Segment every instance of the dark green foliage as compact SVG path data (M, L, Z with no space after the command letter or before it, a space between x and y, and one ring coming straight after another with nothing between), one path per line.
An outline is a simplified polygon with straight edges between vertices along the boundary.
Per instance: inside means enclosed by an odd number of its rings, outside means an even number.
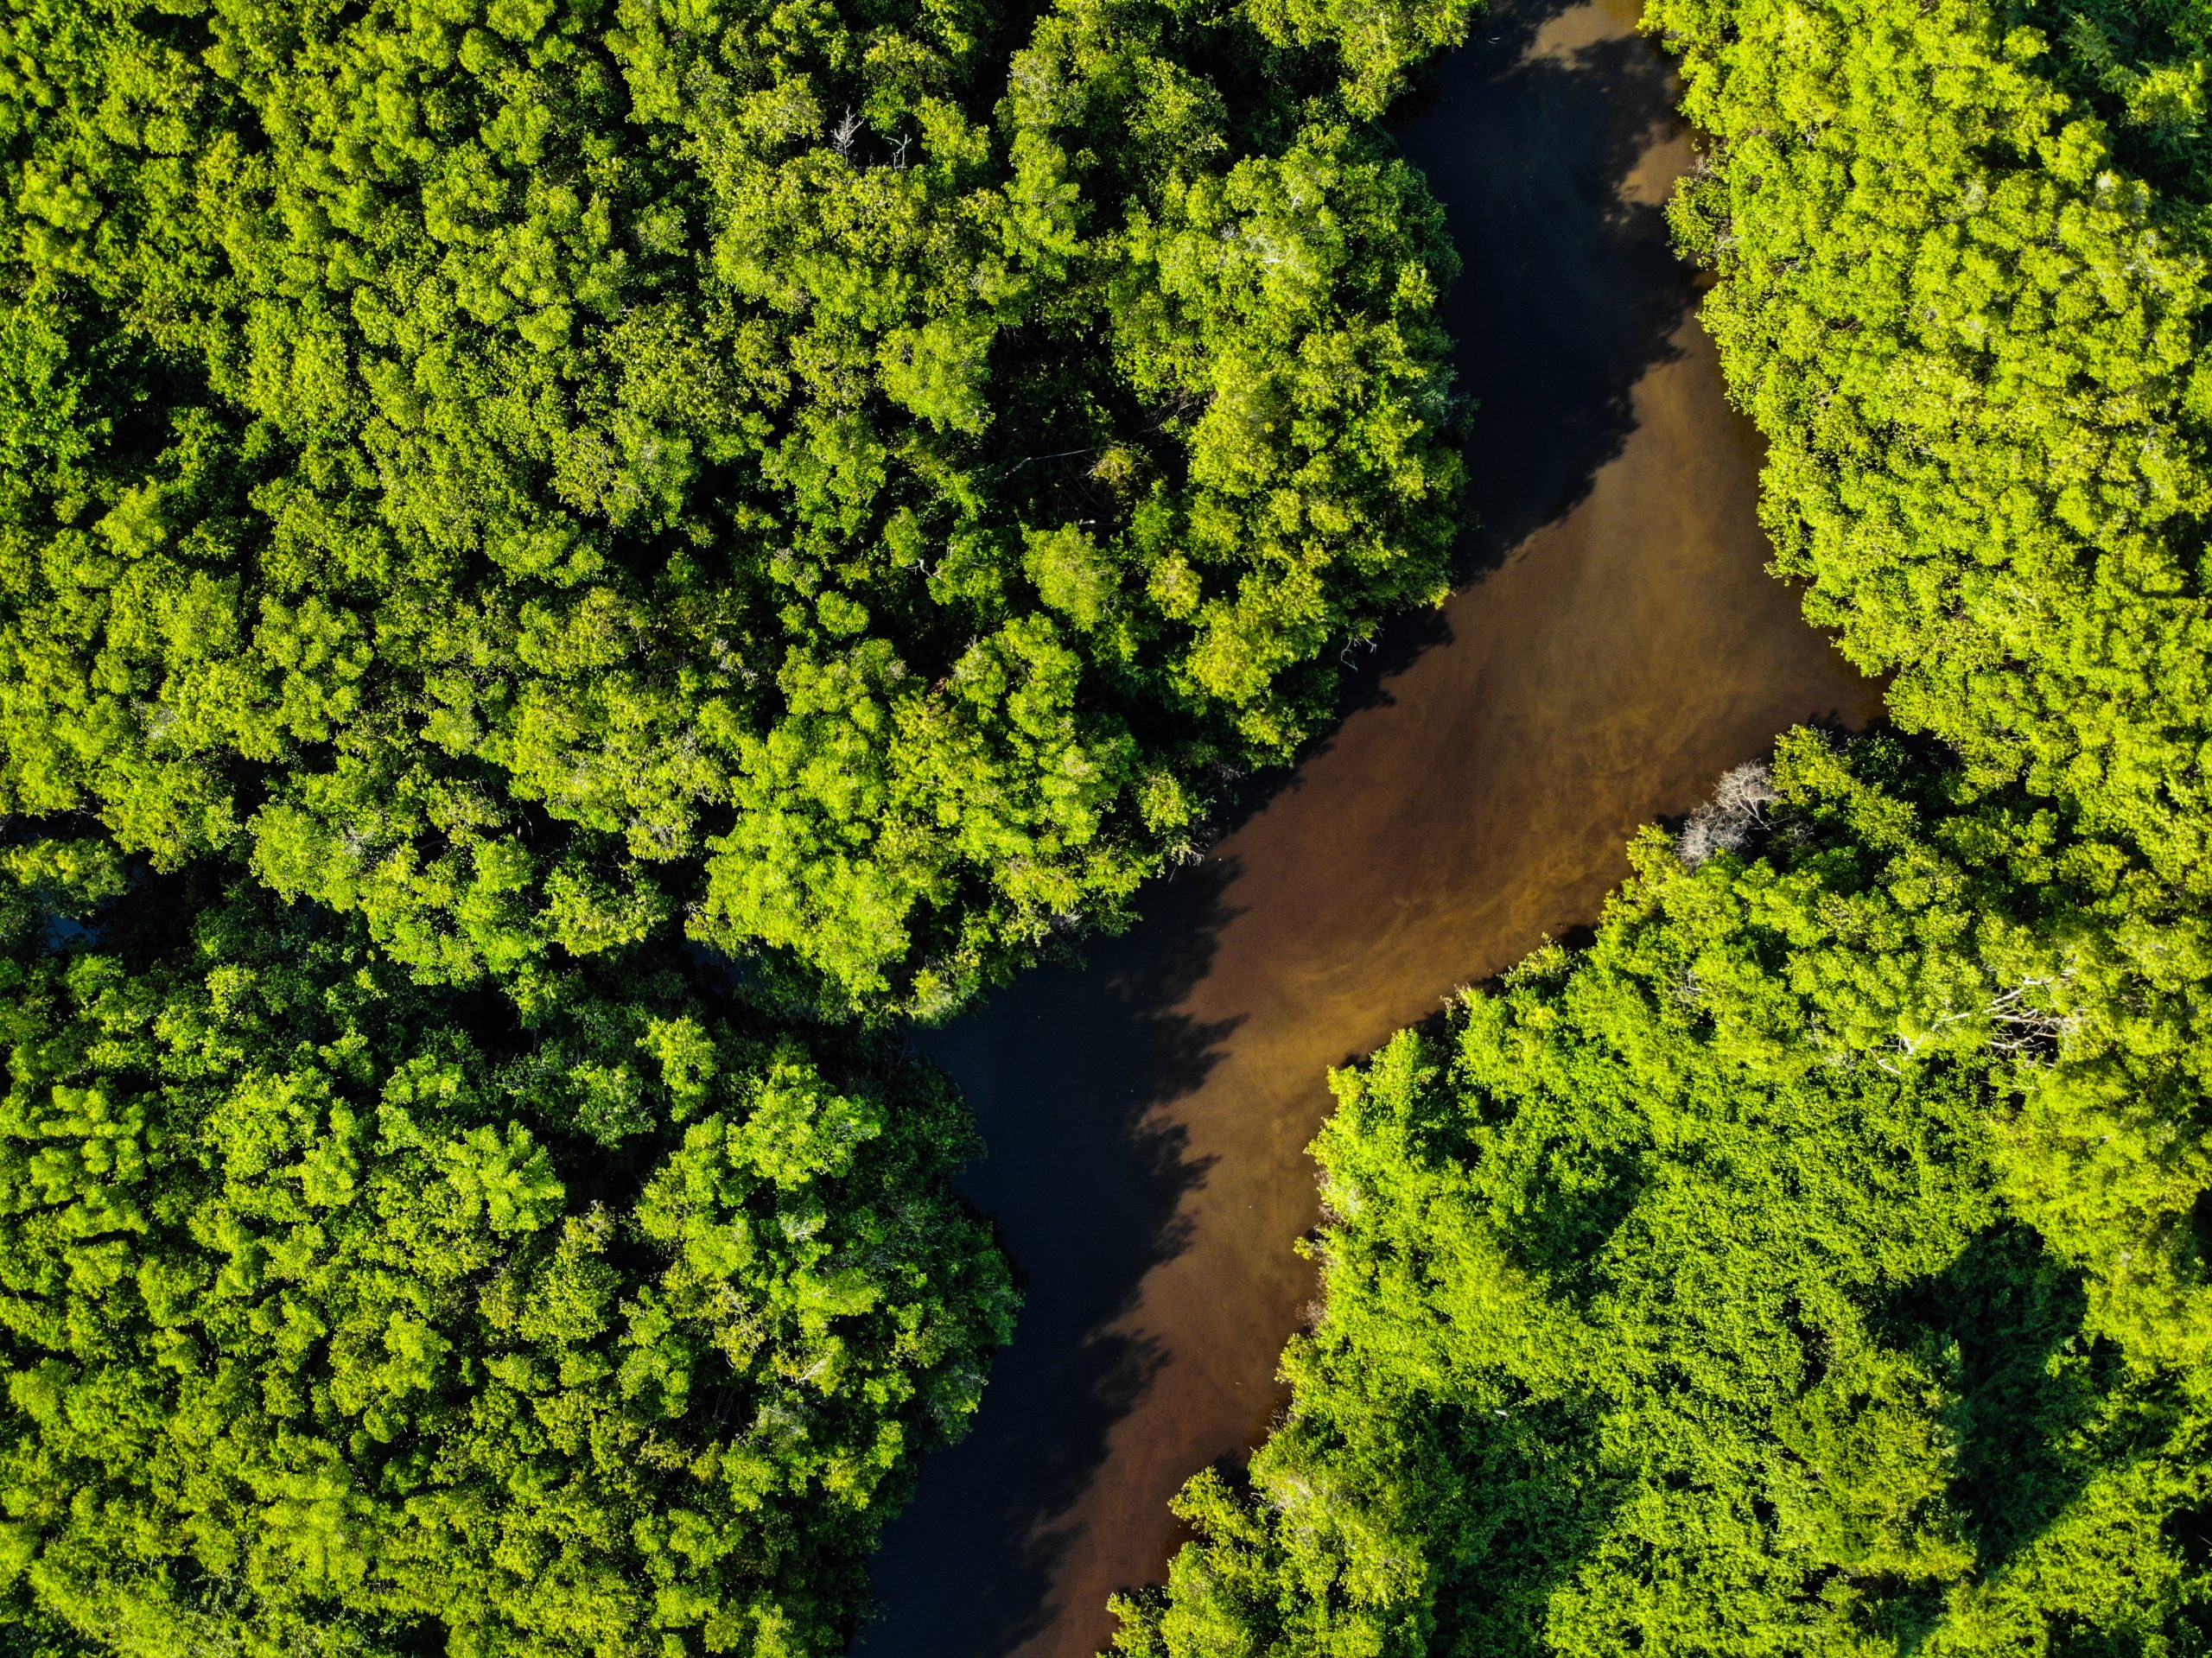
M2130 914L2050 863L2048 815L1958 805L1926 758L1870 742L1847 759L1803 734L1785 742L1767 798L1731 838L1768 843L1750 861L1725 849L1691 868L1656 830L1586 952L1549 948L1456 1011L1446 1038L1407 1033L1336 1083L1341 1108L1317 1144L1331 1219L1319 1237L1326 1311L1285 1359L1294 1402L1251 1466L1249 1495L1208 1474L1180 1502L1200 1536L1177 1558L1166 1593L1124 1607L1120 1650L1145 1658L1379 1658L1417 1655L1950 1655L2203 1653L2212 1625L2212 1283L2190 1210L2212 1175L2202 929Z
M2095 111L2124 168L2147 180L2175 205L2212 206L2212 129L2208 128L2208 73L2212 73L2212 10L2200 0L2069 0L2064 4L2029 6L2021 16L2060 44L2051 65L2064 88ZM2205 245L2201 213L2196 245Z
M378 941L426 981L524 981L669 928L758 960L757 983L829 1007L943 1011L1065 925L1115 914L1141 877L1190 838L1219 771L1284 757L1328 708L1337 645L1440 590L1458 482L1436 296L1452 260L1420 181L1345 116L1338 61L1367 111L1414 53L1454 35L1464 5L1198 10L1158 0L1069 0L1048 9L716 0L27 0L7 17L0 133L9 176L0 296L0 811L94 814L122 845L166 867L213 850L244 857L276 889L363 915Z
M1472 6L1459 0L1244 0L1244 9L1269 40L1279 44L1331 45L1343 67L1343 96L1352 113L1378 117L1424 58L1464 41Z
M632 962L617 984L570 972L526 1026L502 1000L420 989L350 922L244 890L195 905L178 879L143 881L102 915L98 937L58 951L36 943L34 905L11 899L0 1169L0 1622L27 1655L72 1652L67 1630L129 1655L451 1655L456 1658L836 1653L865 1603L864 1559L923 1453L960 1432L1013 1312L1007 1272L988 1235L944 1186L969 1129L948 1085L872 1039L760 1032L685 969ZM83 847L16 849L10 873L44 900L115 888L112 853Z
M0 1625L0 1658L87 1658L92 1649L43 1614L31 1613L23 1622Z

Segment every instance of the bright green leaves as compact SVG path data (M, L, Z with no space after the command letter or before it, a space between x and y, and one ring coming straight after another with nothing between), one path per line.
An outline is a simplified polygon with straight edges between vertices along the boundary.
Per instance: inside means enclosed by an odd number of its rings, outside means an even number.
M2102 115L2112 143L2128 170L2150 178L2158 188L2202 204L2212 199L2212 146L2206 125L2206 67L2212 53L2212 22L2195 0L2157 0L2152 3L2118 6L2092 4L2055 10L2037 6L2029 17L2056 48L2044 61L2073 94Z
M2024 889L2065 883L2101 897L2052 937L2010 940L2006 982L1935 998L1933 1021L1909 1027L1871 1004L1863 1027L1911 1049L1968 1036L2018 1053L2061 1042L2069 1059L2032 1083L2003 1152L2010 1181L2052 1242L2088 1270L2092 1323L2133 1350L2197 1363L2207 1305L2188 1216L2207 1186L2198 995L2211 798L2203 787L2212 633L2200 547L2211 486L2201 350L2207 308L2206 150L2190 88L2206 36L2201 5L1993 13L1975 6L1664 6L1656 19L1683 47L1692 115L1722 140L1717 167L1675 203L1676 223L1722 276L1707 311L1733 386L1771 437L1765 511L1788 570L1809 578L1808 608L1866 665L1897 670L1890 701L1897 718L1956 745L1977 786L2021 781L2047 810L2030 854L2012 828L1963 854L2010 858ZM2001 901L1974 924L1990 935L2021 924Z
M845 1174L855 1147L883 1132L880 1105L828 1089L820 1074L794 1043L779 1049L755 1094L750 1113L742 1125L730 1128L728 1137L728 1154L739 1166L748 1166L782 1189L799 1190L820 1177Z
M988 380L988 353L996 327L987 320L955 316L938 317L920 327L898 330L887 336L879 353L883 391L891 400L940 430L979 434L990 421L991 411L983 391Z
M2024 779L2134 849L2167 881L2202 887L2212 807L2199 775L2212 626L2194 547L2209 505L2205 419L2190 391L2211 293L2202 219L2121 172L2113 146L2140 155L2140 140L2065 96L2118 82L2071 54L2106 40L2088 13L2008 31L1986 7L1708 5L1662 5L1652 18L1684 50L1690 115L1719 138L1719 163L1674 205L1684 239L1722 274L1705 311L1734 389L1770 438L1764 512L1787 571L1809 579L1808 614L1839 629L1856 660L1899 675L1890 699L1899 720L1958 745L1979 777Z
M1458 480L1434 301L1450 259L1412 175L1268 78L1236 88L1244 55L1291 61L1234 16L1205 22L1145 0L1071 0L1034 19L925 11L891 25L826 4L774 14L573 3L322 10L283 0L223 0L188 29L125 10L34 6L13 24L16 60L48 67L0 91L19 266L0 454L0 807L86 814L165 867L207 852L246 858L281 892L359 914L382 945L427 981L505 980L527 998L563 965L690 924L706 941L769 952L778 994L842 1009L945 1008L1021 961L1046 931L1116 917L1135 877L1179 844L1214 765L1282 759L1327 711L1327 646L1437 591ZM973 687L1002 679L1054 712L990 710Z
M2152 1259L2138 1213L2060 1196L2198 1171L2202 1059L2157 1029L2156 971L2093 965L2113 932L2190 933L2109 907L2060 877L2023 891L2008 862L2042 856L2049 832L2012 799L1960 808L1933 757L1872 739L1840 749L1802 733L1783 745L1756 837L1685 867L1689 842L1652 831L1586 951L1548 949L1457 1009L1447 1037L1405 1032L1336 1083L1339 1108L1313 1147L1323 1170L1323 1312L1285 1355L1292 1408L1251 1464L1249 1492L1206 1476L1177 1505L1197 1528L1162 1594L1122 1603L1122 1651L1150 1658L1338 1653L1421 1658L1491 1652L2000 1655L2083 1640L2127 1651L2189 1651L2207 1596L2186 1530L2209 1498L2201 1267ZM2110 1026L2152 1013L2133 1075L2166 1105L2164 1140L2108 1140L2104 1169L2053 1160L2024 1180L2038 1118L2124 1061Z
M439 1159L446 1177L459 1195L465 1213L473 1219L480 1214L493 1233L531 1233L543 1229L560 1210L566 1194L543 1150L518 1125L508 1124L504 1136L494 1127L480 1126L444 1148Z
M1354 115L1370 116L1411 57L1452 35L1455 6L1254 16L1125 0L1004 9L570 0L218 0L165 9L26 0L0 27L0 815L99 822L101 842L20 836L0 853L5 1087L0 1117L0 1618L42 1650L70 1629L134 1653L283 1655L830 1654L851 1635L866 1550L921 1453L958 1430L1011 1317L1005 1264L944 1186L966 1122L945 1089L852 1032L760 1033L670 951L677 927L722 952L750 1004L871 1016L949 1011L1067 928L1110 920L1205 813L1211 778L1289 754L1329 712L1331 650L1439 589L1458 482L1435 302L1451 258L1416 180L1347 121L1301 44L1341 47ZM49 922L108 901L97 937L37 945ZM220 860L250 868L262 894L219 892Z
M1854 1577L1888 1577L1908 1581L1957 1579L1975 1565L1974 1552L1965 1541L1948 1492L1960 1473L1955 1445L1941 1417L1947 1394L1929 1370L1906 1354L1870 1344L1833 1369L1776 1418L1775 1434L1780 1448L1772 1484L1778 1546Z
M90 1637L157 1655L199 1648L398 1654L432 1630L455 1651L521 1655L729 1650L732 1609L781 1630L785 1653L838 1651L861 1602L861 1562L919 1454L950 1436L973 1407L982 1357L1007 1334L1013 1302L1003 1261L943 1184L967 1130L944 1083L852 1039L755 1040L679 971L634 962L619 992L573 979L531 1029L484 1005L468 1024L369 950L359 928L243 897L201 911L190 943L160 944L161 918L192 903L181 883L149 884L101 917L110 938L73 956L17 947L0 1121L0 1354L8 1450L0 1454L1 1621L54 1613Z
M1347 560L1371 586L1414 604L1435 598L1441 569L1424 549L1440 549L1458 481L1457 460L1433 442L1452 416L1448 380L1430 311L1451 267L1431 206L1408 170L1367 153L1344 129L1309 129L1285 156L1242 162L1224 178L1204 176L1167 190L1157 210L1135 221L1116 314L1118 353L1136 384L1187 401L1190 491L1175 530L1145 527L1156 603L1173 615L1189 615L1196 638L1179 672L1190 694L1243 707L1242 727L1252 740L1274 746L1294 737L1261 696L1274 677L1342 626L1326 566ZM1243 567L1232 581L1200 575Z
M1113 573L1093 541L1078 525L1068 524L1049 531L1028 531L1023 567L1046 606L1084 631L1095 628L1104 619L1116 588Z
M939 685L922 684L881 647L826 659L794 654L781 677L791 715L770 738L746 745L735 828L714 843L699 937L729 948L792 947L810 933L828 934L827 916L847 918L820 960L836 986L858 1007L883 995L901 975L925 1011L936 1012L970 993L989 973L998 942L1033 943L1089 903L1113 904L1129 895L1149 866L1141 851L1105 842L1104 818L1130 788L1137 750L1119 718L1076 710L1084 664L1059 631L1042 617L1027 618L975 643ZM925 956L916 921L927 905L948 906L957 896L969 918L962 931Z

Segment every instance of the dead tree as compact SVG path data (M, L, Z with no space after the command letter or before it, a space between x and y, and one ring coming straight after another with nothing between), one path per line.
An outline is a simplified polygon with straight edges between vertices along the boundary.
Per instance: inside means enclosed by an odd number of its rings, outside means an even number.
M1723 774L1711 799L1691 813L1678 838L1677 853L1685 867L1694 869L1721 851L1741 854L1751 843L1755 835L1768 827L1767 808L1779 797L1766 762L1753 759Z

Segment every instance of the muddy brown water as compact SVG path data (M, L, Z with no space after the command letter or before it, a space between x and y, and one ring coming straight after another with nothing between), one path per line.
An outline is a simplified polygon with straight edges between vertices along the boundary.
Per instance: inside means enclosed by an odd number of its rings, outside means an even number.
M1198 865L1150 890L1135 930L1095 948L1084 968L1040 969L921 1044L966 1089L989 1148L963 1186L998 1225L1027 1283L1020 1330L996 1365L970 1438L927 1466L915 1502L891 1528L873 1572L882 1613L857 1647L861 1658L1086 1658L1109 1638L1109 1593L1160 1578L1178 1535L1166 1501L1199 1468L1245 1453L1283 1402L1275 1362L1315 1287L1293 1243L1317 1218L1309 1141L1330 1107L1324 1073L1598 912L1637 825L1694 807L1719 774L1807 718L1862 724L1878 702L1771 577L1755 513L1757 438L1725 403L1713 351L1695 322L1696 279L1669 254L1660 203L1692 157L1664 57L1633 31L1633 6L1505 0L1436 72L1396 130L1445 206L1465 270L1447 305L1465 388L1482 402L1471 431L1470 579L1442 611L1368 663L1370 687L1328 741Z

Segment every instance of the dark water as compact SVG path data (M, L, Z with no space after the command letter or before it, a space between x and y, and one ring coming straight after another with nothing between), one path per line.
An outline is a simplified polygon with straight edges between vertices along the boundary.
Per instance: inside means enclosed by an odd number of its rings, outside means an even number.
M923 1045L966 1089L990 1148L963 1185L999 1226L1028 1283L1019 1336L998 1363L970 1439L933 1461L874 1569L884 1615L859 1647L868 1658L1083 1658L1108 1638L1107 1594L1159 1577L1177 1536L1166 1500L1198 1468L1248 1448L1281 1403L1274 1364L1314 1286L1292 1244L1314 1221L1313 1172L1302 1151L1330 1106L1323 1074L1554 936L1593 918L1637 825L1695 804L1719 774L1800 720L1869 718L1878 697L1798 616L1794 597L1769 577L1755 514L1756 440L1725 404L1710 347L1694 324L1695 279L1670 256L1658 204L1690 158L1666 63L1617 7L1506 0L1399 124L1401 141L1445 203L1466 270L1447 307L1474 418L1467 586L1371 664L1372 689L1326 745L1201 864L1154 886L1131 934L1096 945L1085 968L1039 970Z

